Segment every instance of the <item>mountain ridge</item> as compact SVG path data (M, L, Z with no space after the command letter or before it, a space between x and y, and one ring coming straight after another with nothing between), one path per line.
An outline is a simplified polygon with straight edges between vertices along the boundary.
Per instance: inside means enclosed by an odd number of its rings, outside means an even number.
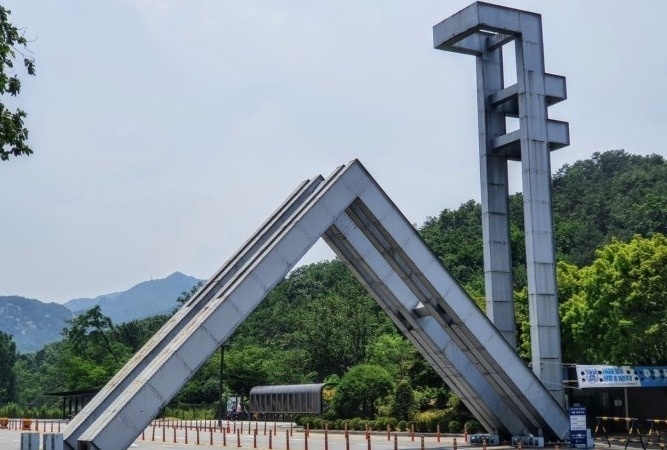
M177 304L177 299L183 291L188 291L203 280L176 271L165 278L143 281L124 291L103 294L93 298L81 298L73 299L61 304L23 297L18 295L0 296L0 330L13 336L19 353L28 353L40 350L45 344L61 340L61 330L67 325L65 321L99 304L103 314L111 318L114 325L160 314L169 314Z

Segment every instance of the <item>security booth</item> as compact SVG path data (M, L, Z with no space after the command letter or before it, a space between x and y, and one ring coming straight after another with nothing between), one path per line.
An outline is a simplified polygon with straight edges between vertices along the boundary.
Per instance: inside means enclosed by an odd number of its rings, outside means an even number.
M66 391L46 393L47 396L58 396L62 397L62 418L68 420L75 416L101 389L88 389L86 390L80 390Z

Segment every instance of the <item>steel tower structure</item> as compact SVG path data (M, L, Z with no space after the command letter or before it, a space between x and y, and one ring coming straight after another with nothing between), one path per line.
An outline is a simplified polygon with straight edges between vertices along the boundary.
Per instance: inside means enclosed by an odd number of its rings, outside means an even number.
M562 405L563 399L560 332L558 309L552 215L550 151L569 145L569 123L548 119L547 107L566 98L565 77L545 73L541 15L481 2L476 2L433 27L434 47L442 50L474 55L476 59L483 238L487 314L508 342L516 349L513 279L510 247L507 160L521 160L531 345L533 371ZM505 87L502 46L514 41L517 83ZM518 118L519 130L507 132L506 117Z

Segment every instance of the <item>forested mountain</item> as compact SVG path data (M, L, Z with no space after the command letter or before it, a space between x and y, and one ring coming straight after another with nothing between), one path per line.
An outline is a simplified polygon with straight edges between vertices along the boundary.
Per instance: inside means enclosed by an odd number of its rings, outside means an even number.
M552 193L556 251L558 260L581 266L590 264L595 256L595 251L615 238L626 241L636 234L650 236L656 233L667 234L667 165L663 157L658 155L642 156L629 154L622 150L593 154L592 158L564 166L554 175ZM481 207L476 201L469 201L456 210L445 209L436 217L429 217L419 231L456 279L472 294L481 299L484 294ZM525 287L525 237L523 229L523 196L519 193L510 196L510 228L516 291Z
M70 300L63 305L75 313L87 310L94 306L99 305L103 314L112 319L113 323L121 323L152 316L169 313L177 305L176 298L184 291L188 291L202 280L181 273L176 272L163 279L151 280L140 283L125 291L103 295L93 298L83 298Z
M16 296L0 296L0 330L12 336L19 352L33 352L41 348L47 343L61 339L60 332L64 326L66 320L73 317L72 312L62 305L54 303L43 303L37 300Z
M201 280L176 272L163 279L151 280L140 283L125 291L99 296L95 298L70 300L63 305L15 296L0 296L0 331L13 335L18 351L23 353L36 351L48 343L62 339L61 333L66 324L66 320L78 315L95 306L99 306L103 314L110 318L115 325L157 315L168 314L178 305L177 299L182 292L188 291Z

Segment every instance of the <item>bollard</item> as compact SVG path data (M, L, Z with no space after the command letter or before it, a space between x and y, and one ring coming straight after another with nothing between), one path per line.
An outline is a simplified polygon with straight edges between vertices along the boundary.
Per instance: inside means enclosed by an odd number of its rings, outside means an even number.
M397 434L395 432L394 435L394 450L398 450Z
M347 429L346 427L345 434L345 446L346 450L350 450L349 434Z
M243 434L244 424L242 420L240 423L240 433Z
M464 442L467 443L468 443L468 435L467 426L464 425Z
M39 420L37 419L35 419L35 431L39 431Z
M269 433L269 441L268 445L269 450L272 450L273 446L272 448L272 439L273 435L270 431Z
M290 436L293 436L293 424L294 423L290 422L290 428L289 432Z
M236 422L236 421L233 421L233 433L237 434L236 433L237 431Z
M224 430L223 428L223 447L226 447L227 445L227 430Z
M226 432L229 432L227 433L231 432L231 430L229 420L227 420Z
M163 443L166 442L166 428L163 422L162 429L162 441Z
M411 425L411 440L413 443L415 439L414 430L414 425Z
M453 440L453 450L457 450L457 440L455 437Z
M368 440L370 439L370 433L367 425L365 432L365 439Z
M195 425L196 433L196 445L200 445L200 440L199 425Z
M421 434L420 445L421 450L424 450L425 448L424 436L422 435Z
M39 448L40 434L36 432L22 432L20 439L20 450L38 450Z
M390 441L391 439L391 430L390 425L387 425L387 440Z
M185 444L188 444L188 428L186 425L185 430Z
M155 424L153 424L152 431L152 436L151 441L155 441Z
M438 444L440 441L441 443L441 436L440 425L438 422L437 427L437 432L436 434Z
M290 450L289 441L290 433L287 429L286 431L286 450Z
M253 448L257 449L257 430L256 428L253 434Z
M59 420L58 422L57 431L59 434L61 430L60 429L61 424Z
M209 445L213 446L213 427L209 427Z
M240 429L237 433L237 447L241 447L241 432Z
M306 432L304 434L304 450L308 450L308 430L306 430Z
M63 450L64 442L62 434L47 433L43 435L43 445L42 450Z
M54 429L53 422L54 421L51 421L50 426L50 432L53 433L53 427Z
M145 441L145 430L146 429L142 430L141 437L142 442L144 439Z
M174 426L173 431L173 443L177 443L177 430L176 426Z
M265 437L267 433L267 423L268 422L264 421L264 428L263 433Z
M367 450L371 450L371 438L370 433L367 441Z
M324 437L324 450L328 450L328 426L325 426Z
M276 422L274 422L273 433L274 436L278 435L277 434L277 427Z
M258 422L256 422L255 425L254 433L257 434L258 434Z
M305 436L308 437L309 435L309 431L310 431L309 427L309 423L306 423L306 425Z

